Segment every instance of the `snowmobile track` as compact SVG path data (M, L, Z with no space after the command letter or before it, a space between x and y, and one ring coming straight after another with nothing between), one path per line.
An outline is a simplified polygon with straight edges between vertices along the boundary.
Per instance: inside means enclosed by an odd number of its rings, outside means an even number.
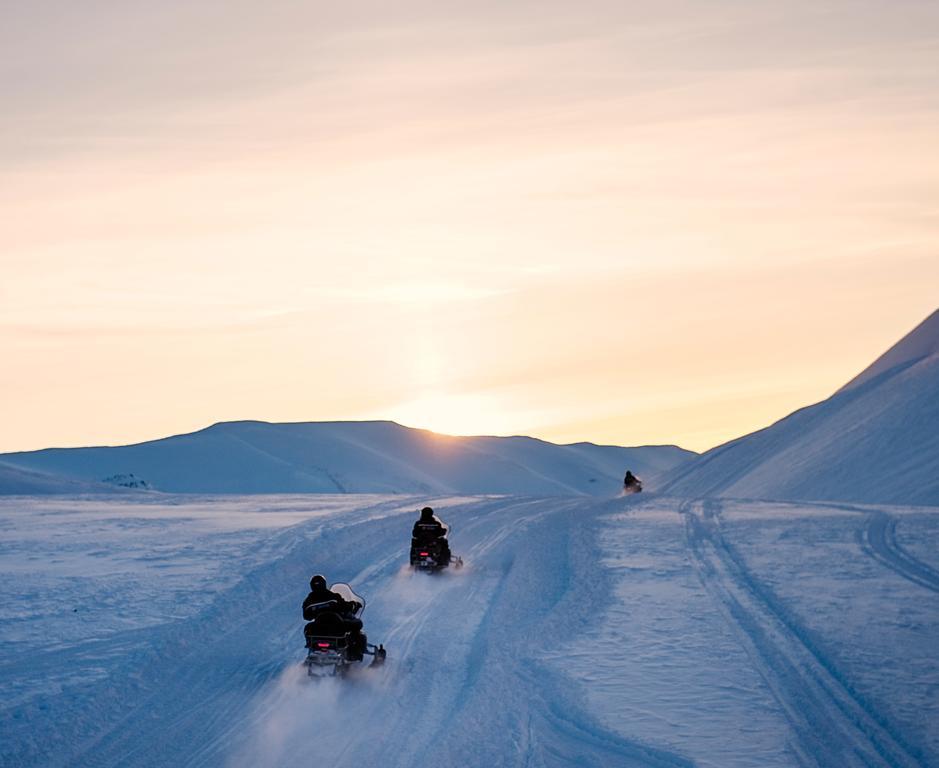
M211 588L188 615L91 639L3 657L0 678L32 685L74 665L75 675L18 698L0 709L0 767L279 768L297 765L400 767L438 763L477 766L645 768L830 766L834 768L936 766L935 665L930 655L939 626L931 607L939 576L900 546L914 513L863 505L831 515L818 503L777 515L781 502L754 502L732 518L716 503L643 495L626 499L499 497L369 497L353 502L292 498L290 522L239 537L241 550L195 569ZM386 666L342 680L309 681L302 667L302 625L297 610L312 571L355 584L368 600L366 631L389 649ZM413 573L407 564L407 540L416 509L426 502L442 508L467 567L432 575ZM860 612L843 629L829 624L849 602L802 599L798 586L835 582L847 600L861 598ZM107 533L112 506L103 502L82 526ZM182 565L195 539L178 536ZM63 550L20 545L23 556ZM867 619L878 624L869 644L862 634ZM29 604L11 613L29 618ZM75 588L80 600L97 592ZM766 551L780 540L786 551Z
M866 554L902 577L917 585L939 594L939 571L920 560L903 548L897 540L896 533L898 522L897 517L882 510L872 510L866 507L828 502L816 505L865 515L866 521L864 527L858 531L857 538L860 547Z
M813 506L858 513L865 516L865 526L857 531L858 544L864 553L899 575L917 585L939 594L939 571L915 557L900 545L896 537L898 518L884 511L850 504L827 502L816 502Z
M795 733L796 741L792 746L802 764L809 766L846 768L855 766L903 768L921 765L910 749L895 736L876 713L851 690L833 666L779 604L776 598L753 578L741 558L725 540L720 529L720 507L712 499L704 502L683 502L678 511L684 515L687 545L700 580L737 631L739 639L785 713Z
M896 538L897 518L881 511L869 513L866 525L860 535L861 546L870 556L908 580L926 589L939 593L939 573L929 566L914 557L901 547Z

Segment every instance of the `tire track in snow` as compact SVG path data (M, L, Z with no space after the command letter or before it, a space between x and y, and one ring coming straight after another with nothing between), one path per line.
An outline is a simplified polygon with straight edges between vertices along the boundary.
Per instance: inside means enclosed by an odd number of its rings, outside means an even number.
M917 559L899 544L896 537L897 519L883 511L868 512L867 524L860 533L859 539L862 549L869 555L904 578L926 589L939 593L939 573L928 565Z
M532 513L518 517L509 537L499 534L496 541L479 545L499 566L496 587L473 636L465 661L457 699L444 720L463 724L459 734L451 733L447 724L429 736L428 744L436 743L443 749L433 755L437 761L456 763L468 761L472 765L524 766L528 768L552 768L566 766L641 768L690 768L694 764L680 755L633 740L601 725L582 698L575 668L569 677L554 670L555 650L570 639L570 634L596 621L596 605L585 594L601 601L607 585L603 571L595 567L595 519L611 505L619 508L623 502L601 502L585 499L545 499L534 502ZM552 660L550 665L538 659L547 650Z
M896 537L898 522L897 517L882 510L873 510L867 507L827 502L813 502L811 506L859 513L866 516L865 526L858 531L857 540L863 552L907 580L931 591L939 593L939 571L916 557L901 546ZM801 508L806 505L792 504Z
M242 732L246 724L244 702L284 674L284 656L272 659L258 666L256 657L239 652L235 654L238 665L232 676L233 686L218 689L196 702L193 708L207 713L207 717L202 721L200 731L216 732L215 737L205 743L186 759L185 766L217 765L229 742ZM266 567L276 578L292 560L304 559L303 553L318 550L324 538L351 535L357 538L371 534L373 540L382 527L398 525L397 516L408 513L400 501L393 501L366 508L348 520L331 520L318 530L318 537L311 539L303 535L295 536L293 551L289 556ZM400 556L397 551L389 555L371 562L354 577L345 577L347 581L365 586L362 591L369 592L368 585L388 571ZM197 672L198 679L194 687L198 690L212 690L211 682L214 672L208 664ZM169 724L169 730L179 732L191 729L192 711L184 711ZM239 638L243 629L241 624L227 630L226 634ZM289 597L277 601L276 605L297 602ZM322 558L308 557L309 568ZM284 630L282 638L294 637L294 632ZM302 648L302 642L298 637L297 645ZM256 631L247 633L250 638Z
M853 693L834 668L779 605L776 599L752 577L741 558L725 541L721 532L717 501L703 502L701 514L695 512L696 501L682 502L678 510L685 518L687 545L701 582L722 609L760 673L785 713L798 739L793 746L803 765L844 768L865 767L912 768L921 764L908 748L896 737L866 703Z
M437 751L449 735L467 689L474 678L481 636L485 637L487 617L510 567L499 548L527 525L550 512L544 499L525 499L499 498L447 514L456 532L454 550L464 557L466 564L461 571L432 575L407 571L408 608L390 631L388 667L394 675L396 662L406 677L397 677L393 682L399 701L406 707L415 703L415 698L424 699L419 724L404 722L386 742L395 755L393 765L418 765ZM414 610L410 609L416 599L420 605ZM359 760L369 761L367 755L359 755ZM471 518L458 526L465 515Z
M256 701L248 712L240 711L236 721L228 730L237 736L252 730L263 733L265 721L275 722L286 717L289 723L286 735L272 744L276 751L291 750L295 738L301 733L305 708L322 706L321 693L326 690L339 698L357 724L355 729L334 728L326 744L320 735L318 750L334 765L361 764L359 753L365 752L365 764L370 764L367 756L377 743L387 747L409 731L411 723L398 721L399 713L387 712L388 701L403 695L417 683L408 677L414 663L427 653L420 647L433 627L433 619L460 580L443 573L435 577L404 571L413 510L405 507L391 523L399 532L389 537L381 525L368 524L356 529L356 538L367 537L369 544L364 547L348 536L334 537L328 545L340 553L355 553L361 570L347 579L377 608L366 615L366 628L372 641L384 643L390 653L385 668L355 679L311 683L303 675L295 676L292 667L284 668L282 656L277 675L251 694ZM475 522L504 514L515 506L504 499L469 500L445 512L456 521L467 515ZM236 766L281 765L278 760L265 753L263 741L259 752L256 744L247 743L247 753L233 755ZM217 747L204 750L203 761L186 765L220 765L220 756L233 751ZM328 727L336 726L335 715L327 717ZM318 719L309 711L311 728Z
M447 574L408 584L394 577L399 563L405 563L413 507L409 499L397 499L332 518L307 521L280 532L263 544L272 556L192 618L139 635L140 649L112 671L109 681L48 698L49 713L23 712L32 721L23 732L42 733L41 740L23 750L17 766L248 766L297 764L410 766L449 757L464 764L546 767L573 765L687 768L689 761L606 730L575 692L577 670L564 677L537 661L537 655L566 641L574 630L595 620L595 609L582 596L604 587L603 575L593 566L595 550L590 520L605 506L590 499L471 499L444 512L456 530L455 551L467 557L466 575ZM337 579L354 581L370 602L366 623L370 639L391 641L386 669L335 685L310 686L297 675L302 649L299 603L312 567ZM274 722L287 713L288 738L272 743L287 750L256 762L229 763L249 741L251 729ZM414 658L414 675L403 667Z

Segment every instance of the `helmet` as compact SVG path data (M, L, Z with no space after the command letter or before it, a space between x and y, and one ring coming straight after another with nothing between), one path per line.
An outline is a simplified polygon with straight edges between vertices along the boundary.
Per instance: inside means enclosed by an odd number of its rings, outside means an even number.
M421 520L428 520L433 517L434 513L433 509L429 507L424 507L421 511Z
M311 590L315 591L319 590L323 590L327 588L327 583L325 577L321 575L317 574L312 577L310 581L310 586Z

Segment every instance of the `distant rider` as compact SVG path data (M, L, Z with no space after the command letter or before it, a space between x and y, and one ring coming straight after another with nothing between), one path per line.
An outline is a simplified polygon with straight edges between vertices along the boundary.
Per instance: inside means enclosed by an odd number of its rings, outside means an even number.
M449 530L448 526L435 515L433 509L425 506L421 511L420 518L414 525L412 531L412 547L429 545L433 543L439 543L443 563L449 563L451 554L447 537Z
M304 630L307 637L315 633L315 621L319 615L326 613L332 613L338 616L341 620L345 630L352 633L353 647L360 647L364 649L365 638L361 631L363 626L362 621L354 615L362 606L357 601L348 601L339 594L330 590L324 576L317 574L312 577L310 583L310 592L304 601L302 607L303 617L308 623Z
M624 479L624 492L640 492L642 489L642 484L639 478L634 475L631 471L627 470Z

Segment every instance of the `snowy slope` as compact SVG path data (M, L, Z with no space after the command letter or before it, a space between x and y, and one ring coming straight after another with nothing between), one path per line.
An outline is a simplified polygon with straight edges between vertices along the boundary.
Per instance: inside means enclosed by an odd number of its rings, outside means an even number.
M116 491L113 487L98 483L87 482L41 472L26 470L0 461L0 495L57 494L71 494L106 493Z
M369 496L179 497L153 495L94 500L43 498L0 501L0 766L171 766L212 768L478 766L649 766L659 768L899 767L939 766L939 663L939 510L758 503L703 503L664 498L417 498ZM312 571L352 583L368 602L364 617L370 639L386 643L387 666L344 681L308 681L303 675L300 606ZM405 569L410 524L427 500L452 524L454 549L467 559L464 570L432 577Z
M870 367L829 399L796 412L765 429L710 450L697 459L673 471L664 482L664 491L674 495L817 500L849 500L878 503L939 505L939 351L939 314L935 313Z
M112 475L133 473L159 491L209 493L504 493L554 495L586 494L610 496L620 488L626 467L645 478L672 468L696 455L672 445L629 448L583 444L563 446L525 437L452 437L405 427L392 422L340 422L273 424L262 422L225 422L194 433L129 446L47 450L1 455L0 460L24 469L54 473L80 480L98 480Z
M857 376L841 388L840 392L844 392L903 364L939 354L939 308Z

